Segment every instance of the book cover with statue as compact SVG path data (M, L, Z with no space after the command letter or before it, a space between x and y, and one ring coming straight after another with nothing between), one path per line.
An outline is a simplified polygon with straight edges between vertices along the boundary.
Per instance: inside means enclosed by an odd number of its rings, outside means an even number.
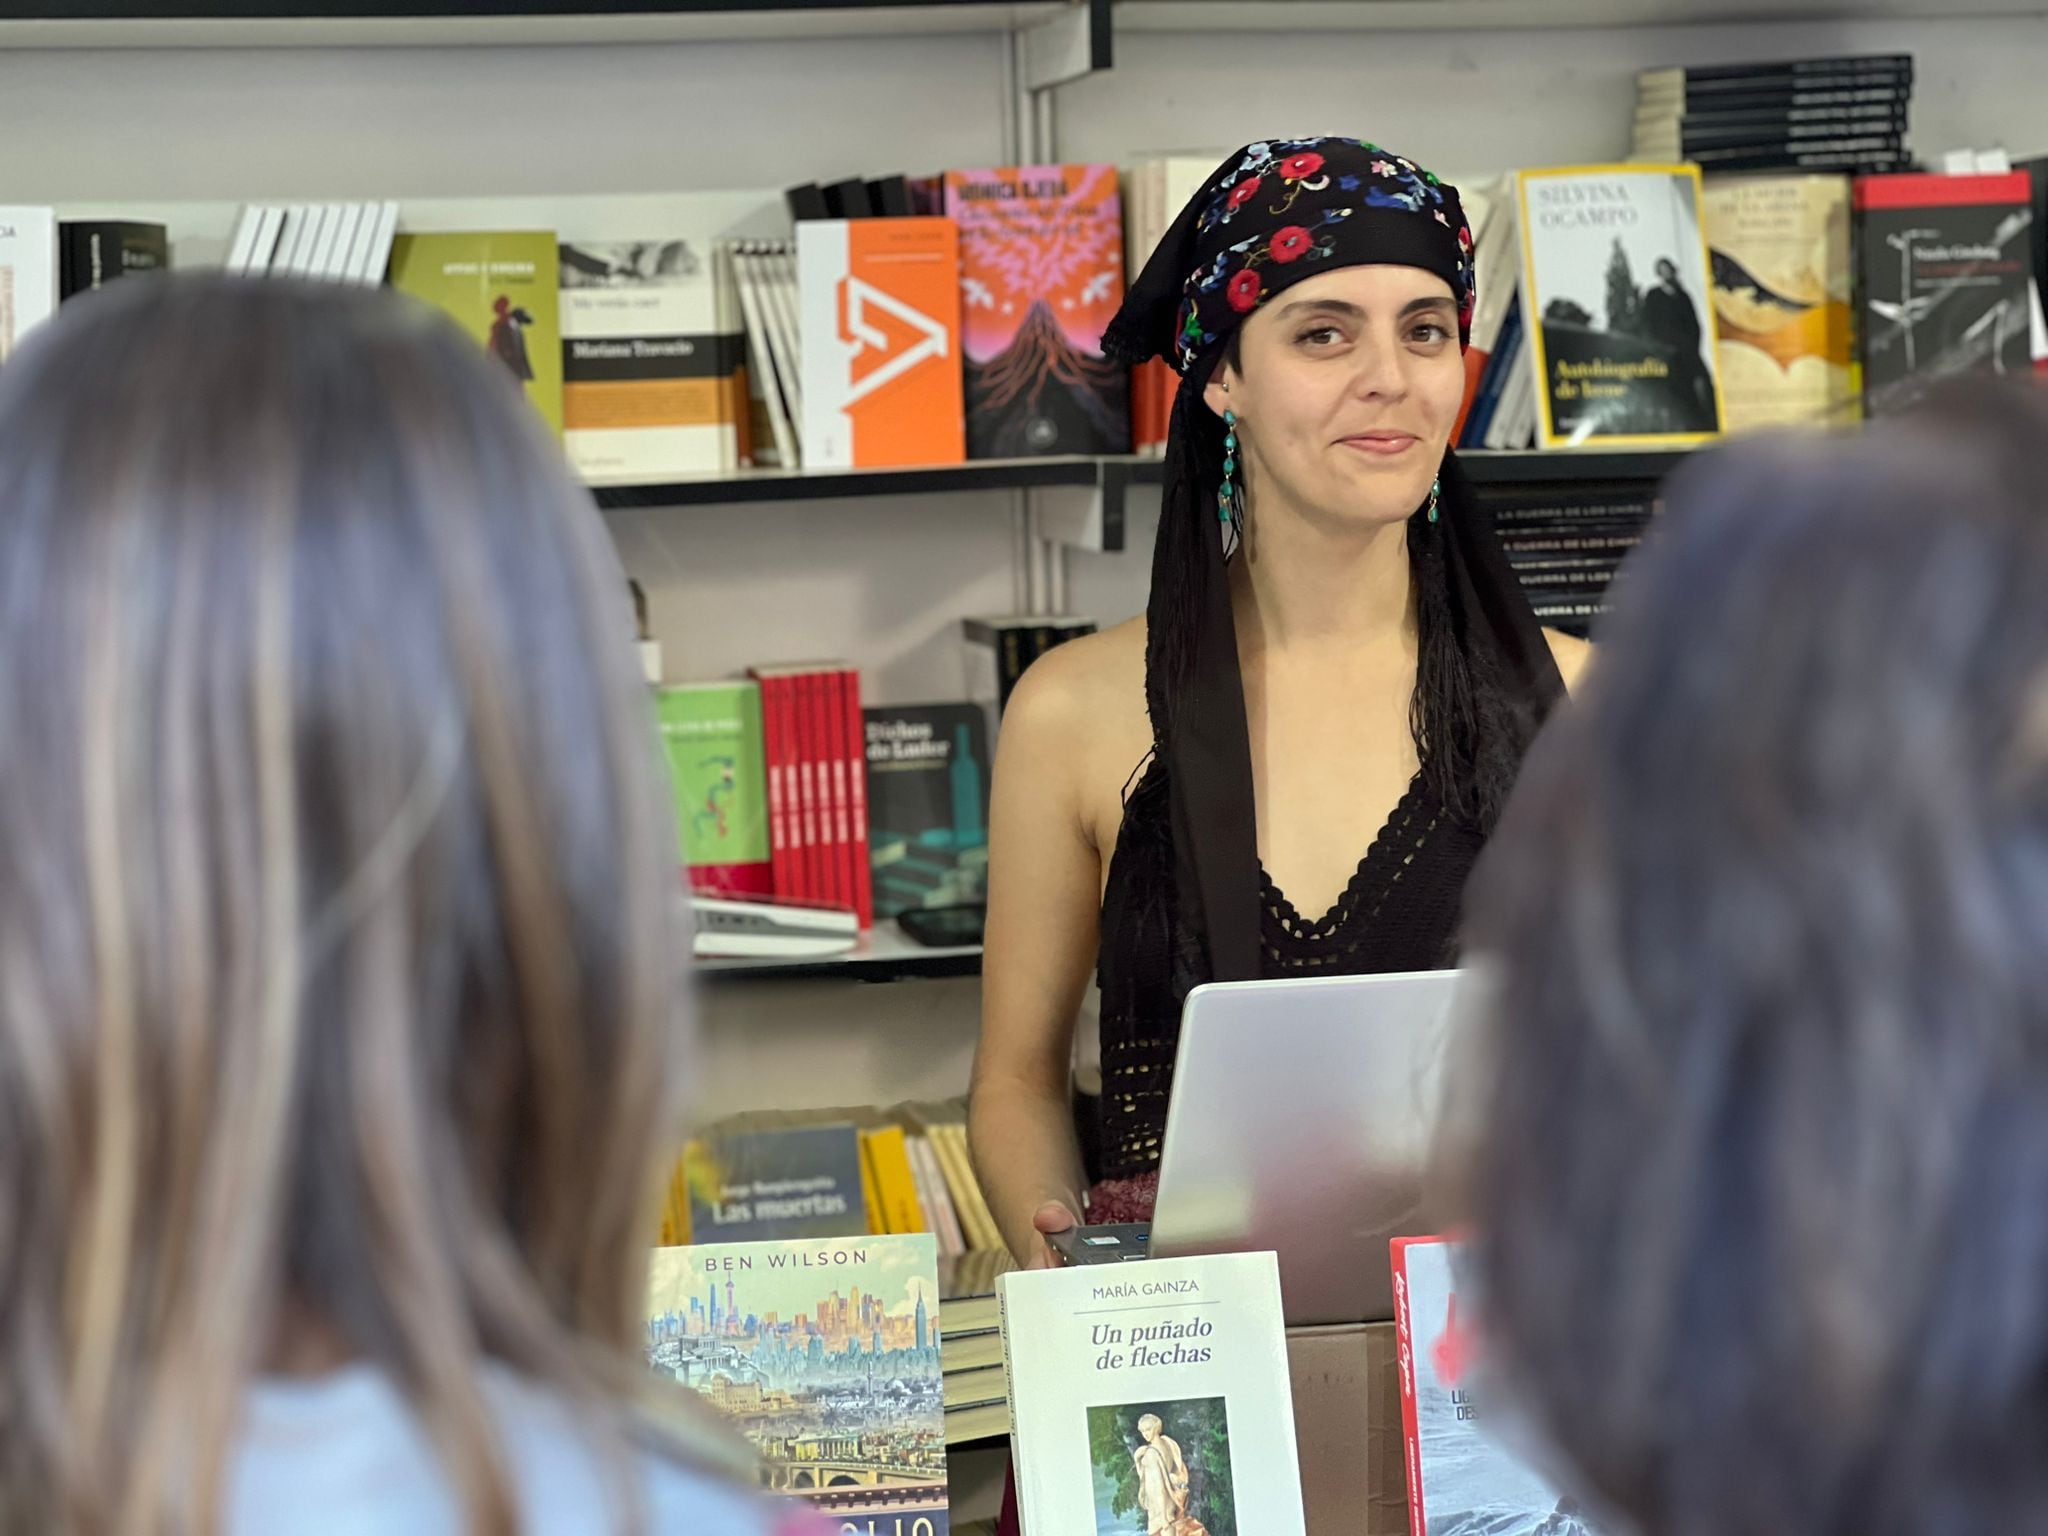
M1694 445L1721 432L1723 415L1712 290L1701 208L1702 182L1697 166L1629 165L1550 169L1518 173L1525 335L1538 405L1538 447L1677 447Z
M929 1234L825 1240L665 1247L654 1250L650 1269L645 1350L650 1367L704 1397L758 1450L765 1489L811 1504L837 1530L865 1536L949 1536L936 1244Z
M1468 1310L1462 1317L1457 1279L1458 1245L1442 1237L1395 1239L1393 1246L1398 1362L1402 1398L1411 1536L1601 1536L1575 1500L1561 1492L1501 1437L1488 1420L1479 1375L1477 1336Z
M997 1281L1013 1423L1013 1452L1022 1528L1090 1536L1303 1536L1305 1524L1277 1259L1261 1253L1006 1273Z

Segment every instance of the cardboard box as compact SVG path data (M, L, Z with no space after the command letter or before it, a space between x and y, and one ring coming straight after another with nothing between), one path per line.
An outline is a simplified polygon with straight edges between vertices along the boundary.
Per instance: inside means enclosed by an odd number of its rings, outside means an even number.
M1297 1442L1308 1536L1409 1536L1402 1412L1395 1327L1392 1322L1289 1329L1287 1341Z

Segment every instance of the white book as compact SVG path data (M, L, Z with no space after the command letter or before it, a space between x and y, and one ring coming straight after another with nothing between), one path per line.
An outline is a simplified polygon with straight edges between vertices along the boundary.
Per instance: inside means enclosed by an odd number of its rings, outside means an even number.
M240 269L243 276L262 276L268 273L275 258L286 220L287 210L276 206L264 206L258 210L259 220L253 243Z
M355 285L360 281L359 274L366 264L369 244L374 237L379 205L375 203L352 204L353 220L345 247L338 252L333 280L345 284Z
M0 363L4 361L29 331L55 314L60 300L57 217L52 207L0 207Z
M239 274L245 269L255 245L263 210L254 205L244 205L236 222L223 263L223 270L232 274Z
M760 383L780 467L795 469L801 462L796 443L793 420L789 414L765 300L759 259L751 242L735 247L733 255L738 290L744 314L749 355Z
M799 288L795 254L788 242L770 242L767 246L764 269L767 274L770 315L785 381L785 390L793 424L803 422L801 339L803 328L798 308ZM800 442L803 434L800 425L797 429Z
M380 286L385 282L399 218L399 204L388 200L376 205L374 226L355 279L366 286Z
M316 281L323 279L328 262L332 260L335 244L340 232L342 208L338 205L320 205L314 237L301 274Z
M324 250L315 275L323 282L340 282L345 278L358 236L364 209L362 204L343 204L333 210L328 238L323 242Z
M1277 1261L1267 1253L1011 1272L997 1281L1013 1422L1013 1451L1022 1527L1059 1536L1120 1536L1127 1532L1233 1529L1259 1536L1304 1536L1305 1526Z
M327 234L332 210L328 205L313 205L309 208L290 275L307 279L317 273L323 242Z
M287 205L282 210L282 218L277 240L267 261L257 270L280 276L289 275L294 269L298 251L306 230L311 211L306 205Z

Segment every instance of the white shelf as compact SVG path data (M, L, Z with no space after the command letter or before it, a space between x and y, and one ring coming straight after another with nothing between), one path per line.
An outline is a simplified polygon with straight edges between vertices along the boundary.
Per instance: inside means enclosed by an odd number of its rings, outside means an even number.
M910 0L891 6L852 6L830 2L769 7L732 0L712 5L644 0L620 0L613 8L528 4L490 7L458 0L391 8L396 14L339 15L308 0L256 0L252 3L163 4L140 0L64 4L22 0L0 0L0 49L314 48L512 45L553 46L831 39L1008 32L1027 29L1073 11L1081 0L967 0L957 3ZM378 0L364 0L354 8L372 12Z
M1119 32L1301 32L1517 30L1888 20L1954 20L2048 16L2048 0L1117 0L1113 16Z
M697 959L692 968L708 980L799 978L881 981L973 975L981 970L981 946L931 947L913 942L891 920L864 933L853 951L816 959Z

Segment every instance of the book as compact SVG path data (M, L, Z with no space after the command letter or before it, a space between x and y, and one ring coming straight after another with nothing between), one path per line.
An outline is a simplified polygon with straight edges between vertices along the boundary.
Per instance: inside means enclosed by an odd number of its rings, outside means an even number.
M1056 645L1096 631L1093 620L1070 616L1030 615L974 618L963 621L963 634L968 643L969 698L985 709L992 729L998 723L1011 695L1029 665Z
M776 894L771 850L760 686L743 681L666 686L657 692L657 713L674 790L679 837L692 888L708 894L769 896Z
M862 929L871 928L875 921L872 875L864 717L859 671L848 667L837 674L839 687L837 705L842 714L841 748L845 754L848 789L848 866L855 912Z
M900 1125L886 1125L862 1131L863 1153L873 1170L883 1218L883 1231L894 1234L927 1232L932 1230L919 1194L918 1183L909 1156L906 1133Z
M1412 1536L1441 1536L1480 1531L1540 1531L1545 1536L1596 1536L1576 1504L1486 1430L1486 1415L1474 1389L1478 1334L1459 1316L1455 1245L1440 1238L1412 1238L1393 1241L1397 1344Z
M941 1351L946 1374L979 1370L1002 1365L1002 1347L999 1329L942 1335Z
M398 233L391 242L390 275L394 287L443 310L505 369L555 433L562 431L562 347L559 314L559 247L554 232Z
M793 381L785 378L777 360L777 346L769 323L763 272L765 242L734 241L723 247L739 305L748 361L749 433L755 463L794 469L801 464L795 433L796 414L792 407Z
M1270 1253L1010 1272L998 1281L1013 1430L1013 1458L1022 1528L1071 1536L1110 1536L1132 1531L1171 1532L1178 1536L1301 1536L1305 1530L1277 1264Z
M969 1251L948 1188L927 1137L913 1134L906 1137L906 1145L921 1204L926 1212L933 1233L939 1238L941 1256L954 1257Z
M739 434L746 406L743 370L744 337L722 321L728 308L709 246L702 240L677 237L636 241L565 241L561 246L564 447L574 468L590 483L647 481L686 475L730 472L739 466Z
M1771 87L1868 85L1879 83L1911 86L1915 73L1912 55L1891 54L1816 58L1764 63L1651 69L1638 72L1638 90L1644 94L1675 93L1690 97Z
M1007 1401L1007 1379L999 1358L996 1364L971 1369L963 1368L945 1370L943 1377L943 1403L948 1413ZM995 1342L1000 1356L1000 1335ZM942 1363L945 1347L942 1342Z
M1687 446L1719 432L1722 418L1707 252L1702 230L1700 170L1693 166L1623 165L1526 171L1518 173L1523 265L1522 300L1538 446Z
M806 467L866 468L957 463L965 458L963 384L959 358L960 312L958 231L950 219L914 218L806 221L796 226L804 344L801 352L802 451Z
M55 314L60 300L57 220L53 208L14 206L0 208L0 364L4 362L29 332Z
M1991 175L1903 175L1860 178L1853 189L1858 255L1857 302L1865 412L1872 417L1896 413L1911 403L1936 378L1971 372L2026 376L2032 369L2030 322L2032 296L2031 179L2025 170Z
M1200 189L1222 156L1220 152L1206 156L1178 155L1149 157L1134 164L1125 175L1126 266L1130 275L1140 273L1182 209ZM1163 359L1152 359L1132 370L1130 383L1132 451L1153 456L1164 451L1173 401L1181 383L1179 373Z
M693 1242L728 1242L860 1235L866 1230L860 1136L853 1124L819 1124L750 1131L723 1129L698 1138L686 1152L689 1188L689 1229Z
M168 230L161 224L126 221L66 221L60 226L61 298L95 290L120 277L165 269L170 265Z
M1116 167L1108 165L1049 165L950 171L945 178L946 210L959 227L962 344L965 356L967 451L970 458L1127 453L1131 445L1129 368L1103 356L1099 340L1123 301L1122 212Z
M949 1536L943 1376L934 1316L939 1306L934 1243L929 1236L867 1236L842 1240L656 1249L650 1265L645 1353L651 1369L699 1393L750 1439L760 1457L762 1485L777 1495L807 1501L832 1520L829 1528L876 1536Z
M905 910L975 904L986 900L989 761L984 715L973 704L944 704L908 708L867 710L864 715L874 907L877 918L893 918Z
M1837 175L1717 179L1704 188L1703 207L1713 283L1713 302L1726 428L1731 431L1774 426L1829 424L1855 420L1861 413L1856 371L1850 181Z

